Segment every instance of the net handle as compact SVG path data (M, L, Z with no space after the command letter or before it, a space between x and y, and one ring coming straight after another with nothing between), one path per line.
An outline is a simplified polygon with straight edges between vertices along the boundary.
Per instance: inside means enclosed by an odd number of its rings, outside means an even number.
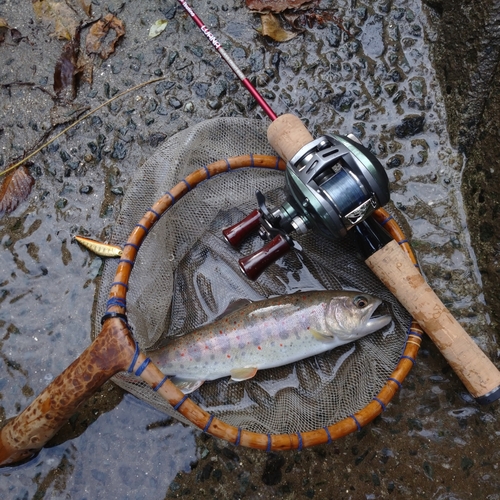
M117 318L105 323L100 334L84 352L43 390L21 414L9 420L0 432L0 466L10 465L31 458L50 440L75 412L79 405L87 399L112 376L128 368L136 350L136 345L125 323Z

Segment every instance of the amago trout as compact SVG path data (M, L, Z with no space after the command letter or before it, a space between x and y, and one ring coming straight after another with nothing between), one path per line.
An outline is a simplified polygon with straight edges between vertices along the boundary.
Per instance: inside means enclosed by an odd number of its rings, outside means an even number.
M280 366L322 353L370 334L389 324L392 318L388 315L374 315L382 300L360 292L342 291L314 291L282 296L251 303L220 319L183 336L175 338L164 347L148 354L163 372L173 376L172 381L186 394L194 391L206 381L228 376L235 382L252 378L258 370Z

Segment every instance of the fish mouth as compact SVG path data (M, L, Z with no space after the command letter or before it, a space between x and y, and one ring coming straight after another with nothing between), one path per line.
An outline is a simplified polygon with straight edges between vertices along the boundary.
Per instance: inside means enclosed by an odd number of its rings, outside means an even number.
M375 305L375 307L369 319L365 324L365 328L368 333L372 333L388 325L392 320L392 316L388 312L387 307L380 300L380 303Z

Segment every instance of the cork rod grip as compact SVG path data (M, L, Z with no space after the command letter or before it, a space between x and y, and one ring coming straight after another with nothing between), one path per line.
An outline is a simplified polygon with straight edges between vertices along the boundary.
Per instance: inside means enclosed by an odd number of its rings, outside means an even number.
M267 134L269 143L282 159L288 162L301 148L313 140L313 138L299 118L291 114L285 114L280 116L272 122L268 129Z
M366 263L409 312L434 342L472 395L481 403L490 402L500 397L500 371L476 344L473 340L454 318L424 279L418 270L399 246L396 241L392 241L367 259Z

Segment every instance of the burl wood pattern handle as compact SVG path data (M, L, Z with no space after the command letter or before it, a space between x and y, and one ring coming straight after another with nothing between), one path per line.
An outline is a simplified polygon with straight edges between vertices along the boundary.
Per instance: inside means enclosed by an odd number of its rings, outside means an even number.
M128 368L135 353L135 344L124 324L119 319L113 319L106 322L102 332L90 346L62 373L19 415L7 423L0 431L0 465L9 465L33 456L47 443L75 412L78 406L87 399L106 381L115 374Z

